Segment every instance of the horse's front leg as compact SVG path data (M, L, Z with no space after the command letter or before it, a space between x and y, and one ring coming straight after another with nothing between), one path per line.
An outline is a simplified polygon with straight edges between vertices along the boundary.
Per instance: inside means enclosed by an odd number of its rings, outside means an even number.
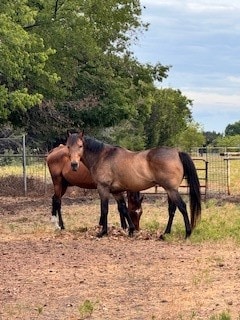
M119 198L119 194L113 194L114 197L117 202L118 206L118 209L120 217L121 228L124 230L128 229L127 228L127 225L125 215L123 214L123 210L122 210L120 205L118 201L118 199L122 197L122 193Z
M106 198L102 199L101 200L101 205L100 222L99 222L102 227L101 231L97 234L97 237L101 237L108 234L108 218L107 220L108 212L109 200Z
M119 212L120 218L121 227L124 231L125 230L127 229L127 225L126 220L123 214L121 213L123 212ZM102 226L103 224L103 219L102 215L100 216L99 225Z
M118 212L119 210L122 226L125 226L126 224L125 218L127 220L129 228L129 236L133 236L133 232L135 231L135 227L129 214L126 203L124 197L122 193L119 194L115 194L114 197L117 202L118 206ZM124 222L121 220L124 219Z
M108 219L109 201L110 194L109 190L101 185L97 185L99 186L97 187L100 198L100 219L99 223L102 227L101 231L96 235L99 237L101 237L108 234Z

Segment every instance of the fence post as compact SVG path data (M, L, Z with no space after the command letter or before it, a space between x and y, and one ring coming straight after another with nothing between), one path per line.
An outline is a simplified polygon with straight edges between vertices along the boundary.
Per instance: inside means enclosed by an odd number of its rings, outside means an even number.
M24 190L24 196L28 195L27 194L27 181L26 164L26 136L27 135L23 134L22 139L23 155L23 159L22 164L23 162L23 174Z
M227 160L226 158L227 164L227 192L229 196L230 194L230 183L231 185L230 178L230 171L231 173L230 164L230 160L228 154L227 156Z

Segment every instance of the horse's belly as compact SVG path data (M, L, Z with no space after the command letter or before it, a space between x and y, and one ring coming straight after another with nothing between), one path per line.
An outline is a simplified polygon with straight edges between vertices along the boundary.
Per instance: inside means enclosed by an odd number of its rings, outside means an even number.
M65 173L64 177L71 186L76 186L81 188L90 189L96 189L97 187L95 183L92 179L89 173L89 175L82 174L84 175L79 174L79 172L68 171L70 172L66 173Z
M156 183L153 180L144 178L144 177L139 178L129 175L124 178L122 176L121 179L117 180L115 180L111 187L111 189L115 191L118 190L122 191L126 190L133 191L135 192L144 190L149 188L153 186L155 186Z
M144 181L140 181L142 182L136 181L138 182L132 181L131 180L129 184L128 185L128 186L127 190L136 191L140 191L145 190L154 186L155 186L155 182L146 181L146 180Z

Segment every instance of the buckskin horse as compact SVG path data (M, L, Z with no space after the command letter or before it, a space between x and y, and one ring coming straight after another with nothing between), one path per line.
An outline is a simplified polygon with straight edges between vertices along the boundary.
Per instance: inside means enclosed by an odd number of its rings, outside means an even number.
M66 191L69 186L77 186L81 188L88 189L96 189L97 187L96 183L93 180L88 169L87 169L83 163L80 163L76 172L71 169L71 161L70 163L68 148L64 145L59 145L59 146L51 150L47 156L46 160L52 180L54 189L54 194L52 198L52 217L55 218L59 217L57 222L60 229L64 229L64 223L62 218L61 209L61 200ZM136 230L139 230L139 224L140 218L142 214L142 205L143 196L140 195L140 192L127 192L128 210L131 219L134 225ZM120 209L120 215L121 227L126 230L127 227L126 220ZM122 201L122 194L117 196L121 199L116 201ZM100 218L100 226L102 222ZM121 203L118 205L121 206Z
M201 215L201 201L200 184L195 166L190 156L186 153L182 152L175 148L165 147L158 147L138 152L134 152L124 148L107 144L85 135L83 131L79 133L68 134L67 144L72 170L77 171L82 162L89 170L97 187L101 202L101 209L102 229L98 235L101 236L107 234L107 230L108 222L107 218L108 214L108 206L110 193L121 192L126 190L135 192L144 190L154 186L158 185L164 188L168 197L168 210L169 216L167 225L163 235L159 236L163 238L165 233L170 233L175 212L177 207L182 214L185 225L186 238L190 236L198 221ZM178 191L178 189L184 177L186 178L189 186L190 210L191 222L190 224L186 204ZM129 236L133 233L134 229L129 226Z

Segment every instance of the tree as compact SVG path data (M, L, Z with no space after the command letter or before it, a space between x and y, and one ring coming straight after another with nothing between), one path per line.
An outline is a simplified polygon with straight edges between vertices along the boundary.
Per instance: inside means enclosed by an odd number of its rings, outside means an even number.
M240 134L238 135L229 135L224 137L220 137L216 139L216 146L223 147L236 147L240 148Z
M197 147L202 146L206 143L206 140L203 132L201 127L200 127L198 123L192 122L190 123L189 123L186 129L179 133L179 134L176 138L175 145L185 151L190 152L193 147Z
M55 83L58 79L55 73L50 72L46 70L46 63L50 55L54 54L54 50L45 47L43 39L36 34L29 34L25 29L25 27L34 23L37 12L29 7L26 0L18 0L12 1L2 0L0 4L0 93L0 122L4 123L8 120L11 113L17 110L25 111L31 107L41 102L44 96L45 89L51 84Z
M35 24L31 25L28 29L31 33L40 34L44 40L46 45L50 46L56 50L56 55L51 58L48 62L48 68L55 71L61 78L59 85L59 90L56 94L69 101L73 101L91 97L96 97L98 93L95 89L100 88L98 75L102 74L104 80L107 69L111 63L111 57L115 55L122 55L127 54L130 42L137 38L137 33L148 26L141 21L141 10L140 1L136 0L111 0L103 2L96 0L87 1L83 0L30 0L30 5L33 9L38 11ZM107 65L108 58L110 60Z
M167 145L172 146L175 144L176 138L179 134L181 132L187 128L187 124L191 121L191 112L190 108L189 108L192 104L191 100L187 99L187 97L183 96L180 90L176 90L170 88L166 89L156 89L153 95L151 113L149 117L145 123L145 130L147 137L147 147L152 147L160 145Z
M18 126L22 126L27 132L39 132L39 137L34 135L36 139L43 137L41 127L34 123L37 118L39 123L46 118L51 119L54 114L53 127L49 120L44 127L44 139L57 134L53 128L59 127L58 134L66 127L66 121L71 128L83 127L88 131L98 128L100 131L107 127L113 127L124 121L138 120L143 123L149 114L149 91L154 90L153 81L160 81L167 76L169 66L163 66L159 63L153 66L149 64L142 64L137 61L129 50L130 41L134 41L137 37L138 32L146 29L147 25L143 23L140 18L141 10L140 1L132 0L119 1L113 0L107 2L76 0L63 1L29 0L32 9L39 11L34 23L26 28L31 34L37 34L43 37L45 44L55 49L56 53L47 60L47 68L52 72L56 72L61 79L56 87L51 90L52 97L46 92L45 100L52 98L50 103L46 100L43 106L52 106L49 114L47 107L38 106L26 113L18 111L11 115L11 122Z
M220 133L216 133L215 131L209 132L211 131L208 131L204 132L207 147L208 145L213 146L215 146L215 143L218 138L222 136Z
M228 125L225 130L225 134L226 136L230 136L239 135L240 133L240 121L238 121L236 122Z
M126 148L130 150L138 151L144 149L146 144L146 139L144 133L144 128L143 124L135 119L125 120L121 121L118 125L108 128L106 128L96 133L99 137L102 140L114 145L119 145Z

